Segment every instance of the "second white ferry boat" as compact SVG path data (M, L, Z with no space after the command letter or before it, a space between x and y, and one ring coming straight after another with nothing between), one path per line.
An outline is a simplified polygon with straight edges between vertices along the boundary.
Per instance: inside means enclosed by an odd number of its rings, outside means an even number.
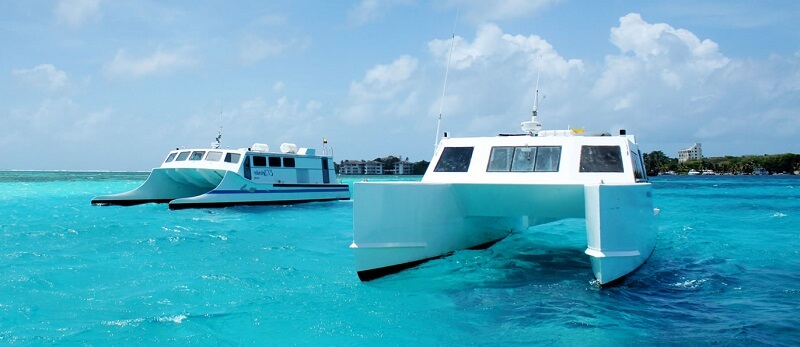
M210 148L182 149L177 148L169 153L160 166L152 170L147 180L139 187L129 192L95 197L90 203L97 205L132 205L151 202L168 203L170 209L209 207L222 207L240 205L285 204L319 201L346 200L351 197L348 184L338 184L332 155L327 153L327 149L323 144L323 154L317 154L314 148L298 148L295 144L285 143L280 146L280 152L270 152L268 145L257 143L248 148L234 149L219 149L220 134Z

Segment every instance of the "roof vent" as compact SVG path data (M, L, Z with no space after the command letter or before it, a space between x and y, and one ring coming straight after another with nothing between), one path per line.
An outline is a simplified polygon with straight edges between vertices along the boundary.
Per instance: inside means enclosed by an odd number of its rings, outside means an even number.
M251 146L251 150L255 152L268 152L269 150L269 148L267 144L259 143L255 143Z
M291 154L296 154L298 149L296 145L297 144L290 143L285 143L281 144L280 149L282 153Z

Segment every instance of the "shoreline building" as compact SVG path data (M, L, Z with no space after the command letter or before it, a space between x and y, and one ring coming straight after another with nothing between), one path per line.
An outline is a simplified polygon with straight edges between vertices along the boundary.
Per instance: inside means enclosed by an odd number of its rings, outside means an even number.
M382 163L375 161L371 161L367 162L360 160L347 160L340 163L339 173L345 175L380 175L384 174L383 165Z
M413 174L415 164L407 161L400 161L395 163L394 164L394 173L397 175L409 175Z
M364 174L364 162L356 160L347 160L341 162L339 172L340 170L340 174L347 175L360 175Z
M702 151L701 143L695 143L691 148L683 149L678 151L678 160L680 164L689 160L698 159L698 160L703 158Z
M375 161L369 161L364 164L364 174L367 175L381 175L384 173L383 170L383 164L379 162Z

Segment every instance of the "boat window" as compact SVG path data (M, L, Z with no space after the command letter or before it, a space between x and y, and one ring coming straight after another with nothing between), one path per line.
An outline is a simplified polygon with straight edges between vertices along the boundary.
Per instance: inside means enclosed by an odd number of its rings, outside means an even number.
M241 155L238 153L226 153L225 160L223 161L230 163L236 164L239 162Z
M581 153L580 172L623 172L623 165L621 155L621 151L619 146L582 146Z
M295 167L295 158L283 158L283 166L286 167Z
M634 177L637 182L646 182L648 181L645 169L644 164L641 157L640 152L635 152L631 151L630 154L632 160L634 171Z
M489 165L487 169L488 172L496 172L509 171L511 163L513 152L513 147L493 147L491 152L489 161Z
M474 147L445 147L434 170L436 172L468 172Z
M210 151L206 157L206 161L220 161L222 157L223 152L214 151Z
M165 160L166 163L172 162L175 158L177 154L178 153L173 152L172 154L171 152Z
M190 153L189 151L184 151L186 152L182 152L177 156L176 161L185 161L188 157Z
M202 160L203 156L205 155L205 151L194 151L189 158L189 160L194 161L198 160Z
M536 157L535 167L535 171L540 172L558 172L559 168L561 150L561 146L554 146L550 147L538 147Z
M253 164L252 162L253 167L265 167L267 163L266 157L264 156L253 156L252 158L253 160Z
M514 151L514 156L511 168L511 171L522 172L533 171L536 152L536 147L516 147Z
M560 162L561 146L521 146L519 147L493 147L490 156L487 172L529 172L533 171L540 172L558 172Z
M279 157L269 157L268 159L270 168L271 167L281 167L282 165L281 158Z

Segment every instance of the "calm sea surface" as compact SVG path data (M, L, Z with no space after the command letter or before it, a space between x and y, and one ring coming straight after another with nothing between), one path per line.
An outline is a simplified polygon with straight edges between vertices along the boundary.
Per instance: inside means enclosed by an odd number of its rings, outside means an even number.
M585 248L584 220L565 220L516 233L486 250L462 251L414 269L368 283L357 280L350 244L352 240L352 201L292 205L170 211L164 204L117 207L90 206L91 197L135 189L148 175L144 173L0 172L0 343L19 345L143 345L162 344L237 345L596 345L800 345L800 176L669 176L653 178L655 205L661 209L658 244L649 262L617 286L601 289L595 286ZM363 179L345 176L346 184Z

